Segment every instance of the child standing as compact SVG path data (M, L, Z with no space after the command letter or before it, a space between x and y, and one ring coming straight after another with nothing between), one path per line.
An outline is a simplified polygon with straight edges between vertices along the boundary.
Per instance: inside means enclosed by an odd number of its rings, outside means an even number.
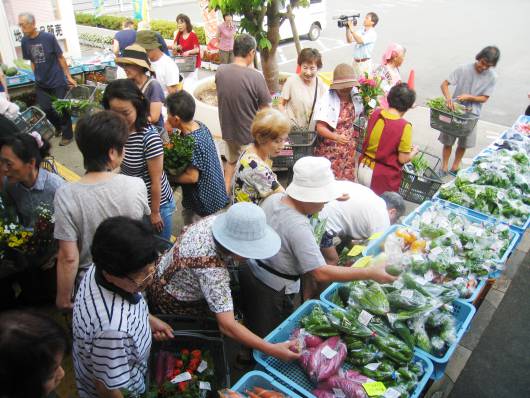
M192 96L185 90L169 95L166 100L168 113L168 127L179 129L184 135L192 135L194 139L194 147L190 165L180 176L176 177L176 182L182 184L183 197L182 201L184 221L186 225L198 220L198 218L210 215L224 208L228 203L229 199L226 192L223 173L214 142L210 131L204 124L193 119L195 111L195 102Z

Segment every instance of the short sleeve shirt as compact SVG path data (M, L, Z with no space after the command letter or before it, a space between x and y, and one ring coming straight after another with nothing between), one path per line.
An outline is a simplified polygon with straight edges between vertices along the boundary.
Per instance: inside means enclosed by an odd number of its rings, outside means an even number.
M179 33L178 32L174 42L182 47L182 52L189 51L194 49L200 47L200 43L199 43L197 35L193 31L189 33L187 38L185 39L182 34ZM199 68L201 65L201 58L200 53L194 55L198 58L196 58L196 68Z
M145 391L145 380L152 337L147 304L140 294L136 303L127 300L119 294L99 284L96 280L96 268L91 266L82 280L75 299L72 321L73 347L72 352L77 387L80 398L95 398L99 396L96 391L94 379L98 379L109 389L125 389L133 396L138 396Z
M133 29L125 29L115 33L114 39L118 41L120 54L122 53L125 48L133 44L136 40L136 34L137 32Z
M314 100L315 102L315 108L313 111L314 114L318 105L318 100L325 94L328 89L321 79L317 79L310 85L305 84L300 75L293 75L288 78L283 87L282 92L282 98L287 101L286 108L286 112L293 126L304 128L308 128L313 117L311 113ZM316 93L316 102L315 99L315 87L317 88Z
M377 151L384 128L385 124L385 119L398 120L400 116L392 114L386 110L381 110L381 117L375 124L371 134L370 135L370 139L365 152L366 155L373 159L375 159ZM412 127L410 123L407 123L404 128L398 148L398 152L409 153L412 149Z
M116 174L111 179L95 184L67 183L57 190L54 203L55 209L55 224L54 237L60 240L77 242L79 253L79 265L80 269L88 268L92 262L90 248L95 231L101 222L108 218L116 216L125 216L139 220L145 215L150 215L150 210L148 204L147 191L144 181L139 178Z
M155 79L151 79L147 86L143 91L145 96L149 102L157 102L164 103L165 97L164 91L159 81ZM157 127L163 128L164 124L164 119L161 111L158 122L154 123Z
M195 168L199 171L199 178L197 183L191 184L182 184L183 197L182 202L184 208L192 210L200 216L208 216L222 209L227 205L229 200L227 195L223 173L214 142L210 131L203 123L197 122L200 127L189 134L194 138L194 147L191 162L191 166Z
M21 42L23 58L31 61L34 66L35 83L39 86L45 88L52 88L61 87L66 85L66 77L59 63L58 58L63 52L55 36L46 32L40 32L36 38L23 37Z
M261 261L279 273L293 276L302 275L321 267L326 264L315 238L310 220L307 216L284 204L282 200L286 195L282 193L277 193L272 195L263 202L261 206L267 216L267 222L281 238L281 249L275 256ZM266 285L277 291L285 290L285 294L298 293L300 289L300 280L293 281L273 274L261 267L253 260L249 260L249 266L254 275Z
M232 195L234 203L243 202L251 202L258 205L266 198L278 190L281 186L277 179L276 175L271 168L271 162L267 163L256 154L246 149L239 159L236 168L234 179Z
M218 109L222 136L224 140L233 142L240 145L247 145L253 141L250 131L251 124L256 114L260 107L269 105L272 100L263 75L255 69L233 64L226 64L220 66L215 76L218 100Z
M164 289L177 300L187 302L205 300L212 312L217 313L233 311L233 305L230 287L230 276L224 262L217 252L211 229L216 216L211 216L202 219L198 222L189 226L177 240L173 248L164 255L157 268L156 278L160 278L164 275L166 282ZM169 272L169 277L163 274Z
M147 128L140 132L134 132L129 135L125 148L125 154L121 166L121 174L142 178L147 188L149 203L151 203L151 178L149 174L147 161L163 155L163 148L162 141L159 134L153 126L150 124ZM173 200L173 193L165 173L162 169L161 180L161 206Z
M174 86L178 84L180 79L179 70L177 65L171 58L164 54L160 59L151 63L156 75L156 79L160 84L164 92L164 96L168 96L168 87Z
M9 184L7 188L8 199L15 205L17 212L22 224L26 227L33 227L35 223L37 214L37 209L41 206L46 206L50 209L53 209L54 198L57 189L66 183L61 177L40 167L38 176L34 185L30 188L25 187L22 183L18 182L14 184Z
M491 96L495 87L497 76L496 72L491 68L481 73L478 73L475 68L474 63L461 66L451 73L448 79L449 84L455 86L453 97L454 98L462 94L467 94L475 96ZM483 103L471 102L462 104L472 108L472 112L478 115L480 115Z
M376 30L372 28L367 30L363 27L356 32L361 36L363 40L363 44L356 43L354 49L353 57L356 59L372 58L372 54L375 43L377 39L377 35Z

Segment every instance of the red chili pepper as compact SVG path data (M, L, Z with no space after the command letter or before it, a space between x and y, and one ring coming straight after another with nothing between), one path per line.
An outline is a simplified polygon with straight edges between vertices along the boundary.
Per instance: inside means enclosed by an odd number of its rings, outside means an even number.
M177 359L175 363L175 368L178 369L182 369L184 366L184 364L182 360L178 359Z
M196 349L196 350L191 351L191 355L195 360L195 358L200 359L202 355L202 354L201 350Z
M188 349L183 349L180 351L181 355L184 355L189 356L190 352Z
M188 387L188 383L186 382L179 382L177 385L180 392L182 392L186 391L187 387Z

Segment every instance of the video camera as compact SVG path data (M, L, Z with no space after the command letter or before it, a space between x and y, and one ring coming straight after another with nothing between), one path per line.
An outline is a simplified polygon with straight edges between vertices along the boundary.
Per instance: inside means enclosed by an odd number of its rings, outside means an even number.
M357 24L357 19L360 18L360 13L356 13L358 14L348 15L342 15L332 18L338 20L337 24L339 28L347 27L348 25L348 21L352 21L354 26L358 25Z

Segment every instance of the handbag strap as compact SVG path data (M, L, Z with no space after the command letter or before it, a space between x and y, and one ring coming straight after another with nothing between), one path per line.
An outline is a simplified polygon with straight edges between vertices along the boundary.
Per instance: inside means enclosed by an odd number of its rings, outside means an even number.
M316 102L318 90L318 76L316 76L316 80L315 89L314 98L312 106L311 111L309 118L308 123L311 123L312 118L314 110L314 109Z

